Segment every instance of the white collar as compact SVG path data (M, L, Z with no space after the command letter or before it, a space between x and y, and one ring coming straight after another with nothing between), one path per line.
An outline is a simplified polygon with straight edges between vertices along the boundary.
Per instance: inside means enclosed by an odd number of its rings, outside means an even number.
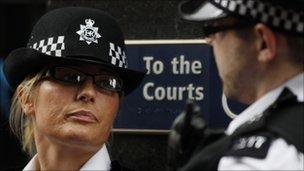
M80 171L83 170L110 170L111 166L111 162L107 149L105 145L103 145L103 147L86 162L80 169ZM30 161L23 170L35 170L35 163L37 159L37 153Z
M281 93L285 87L289 88L291 92L297 96L298 101L304 101L304 73L301 73L284 83L280 86L272 90L251 105L240 114L235 119L231 121L226 131L226 134L230 135L240 126L251 119L263 113L270 105L274 103Z

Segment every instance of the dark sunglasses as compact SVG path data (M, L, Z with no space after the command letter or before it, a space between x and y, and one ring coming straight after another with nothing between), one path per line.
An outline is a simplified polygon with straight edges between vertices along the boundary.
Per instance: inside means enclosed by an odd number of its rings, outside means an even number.
M206 38L216 33L228 30L236 29L240 29L253 26L256 23L250 22L240 22L242 23L238 23L229 25L221 25L217 26L211 25L207 25L203 26L203 37Z
M97 74L95 75L83 72L74 68L64 67L52 67L46 71L44 76L53 78L55 80L61 81L65 83L68 83L76 85L80 85L84 83L87 78L88 77L92 77L94 85L99 89L105 90L109 90L114 92L118 92L122 91L123 83L123 81L119 78L109 73L101 74Z

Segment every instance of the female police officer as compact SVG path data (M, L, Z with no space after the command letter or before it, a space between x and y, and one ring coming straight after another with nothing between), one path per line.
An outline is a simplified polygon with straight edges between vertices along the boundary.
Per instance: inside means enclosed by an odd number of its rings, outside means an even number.
M112 125L118 110L121 98L129 93L139 85L145 73L127 69L127 62L123 35L116 21L110 16L96 9L77 7L69 7L52 11L43 16L36 24L30 37L27 47L18 49L10 53L6 59L4 69L5 75L11 87L16 89L11 110L10 122L12 130L21 139L24 149L34 156L24 169L29 170L105 170L116 169L111 163L105 144L111 131Z
M282 0L190 0L181 4L181 13L184 19L193 21L202 22L207 42L212 46L220 76L223 82L223 92L227 97L251 105L232 121L226 131L226 135L212 143L203 136L201 143L190 160L183 166L179 166L180 170L290 170L304 170L303 148L304 122L303 103L304 99L303 50L304 25L303 0L286 1ZM207 141L209 145L204 146ZM194 128L204 129L194 126Z

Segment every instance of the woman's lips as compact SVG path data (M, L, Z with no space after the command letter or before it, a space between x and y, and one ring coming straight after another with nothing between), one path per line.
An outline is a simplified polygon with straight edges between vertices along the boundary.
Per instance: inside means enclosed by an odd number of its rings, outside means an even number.
M92 123L97 121L97 119L93 113L89 111L86 111L83 110L79 111L73 112L67 115L67 118L70 119L76 120L78 121Z

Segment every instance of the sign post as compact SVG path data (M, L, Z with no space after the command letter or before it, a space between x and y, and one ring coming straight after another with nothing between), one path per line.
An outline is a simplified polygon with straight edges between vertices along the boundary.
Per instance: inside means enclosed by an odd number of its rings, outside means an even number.
M204 40L163 40L137 41L126 41L127 53L129 59L128 64L130 68L141 69L147 69L147 74L140 87L123 100L121 108L114 125L114 131L139 132L168 132L173 121L181 112L184 108L186 99L194 99L201 108L204 116L208 122L216 126L222 126L228 123L228 119L223 112L221 106L221 98L222 90L220 80L218 76L214 61L211 47L206 44Z

